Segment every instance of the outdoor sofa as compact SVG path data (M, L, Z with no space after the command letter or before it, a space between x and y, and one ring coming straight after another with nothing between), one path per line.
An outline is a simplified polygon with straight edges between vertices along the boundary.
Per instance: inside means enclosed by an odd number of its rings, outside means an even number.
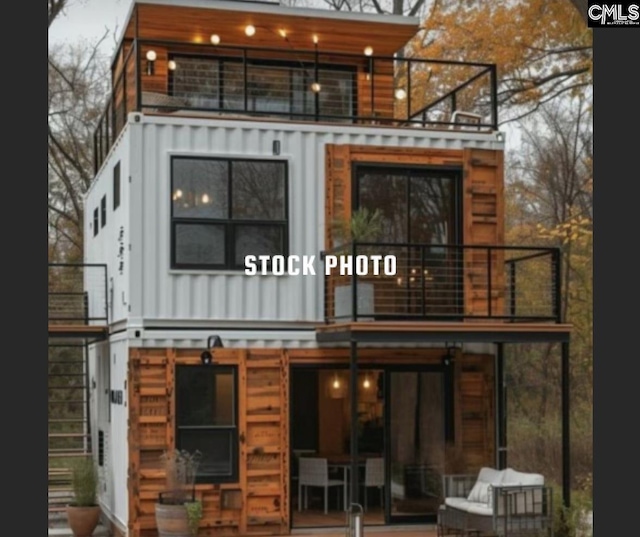
M544 478L541 474L519 472L511 468L501 470L485 467L476 475L443 475L444 504L438 510L438 536L448 535L481 536L487 535L504 536L553 536L553 509L551 488L544 485Z

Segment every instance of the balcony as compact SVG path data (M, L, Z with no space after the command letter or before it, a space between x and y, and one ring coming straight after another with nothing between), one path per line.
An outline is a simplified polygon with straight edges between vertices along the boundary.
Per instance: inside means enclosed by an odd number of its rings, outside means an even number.
M429 321L452 322L480 321L496 323L561 323L561 308L560 251L556 248L520 246L471 246L431 244L369 243L355 242L322 253L326 268L330 264L330 275L325 275L325 318L327 324L375 321ZM376 255L383 260L385 256L395 256L395 274L385 273L383 262L379 264L378 274L374 273L374 263L365 264L365 255L369 259ZM353 268L350 275L341 270L341 257L344 264ZM348 255L354 261L350 266Z
M102 264L48 263L48 321L50 337L63 337L72 338L77 337L94 340L103 338L106 334L106 328L108 324L107 273L107 266Z
M166 41L134 39L122 45L113 68L113 89L94 134L94 167L98 171L131 112L259 121L281 121L423 129L456 129L476 132L497 130L496 67L492 64L447 61L369 54L371 48L360 54L303 49L189 44Z

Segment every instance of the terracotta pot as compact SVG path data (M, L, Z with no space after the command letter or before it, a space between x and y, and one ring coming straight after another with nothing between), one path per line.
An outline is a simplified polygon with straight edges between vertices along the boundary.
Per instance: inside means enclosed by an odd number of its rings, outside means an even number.
M184 504L177 505L156 503L155 508L156 523L159 537L191 537L192 535L189 528L187 508Z
M74 506L70 505L66 508L68 523L75 537L90 537L97 526L99 522L101 511L100 506Z

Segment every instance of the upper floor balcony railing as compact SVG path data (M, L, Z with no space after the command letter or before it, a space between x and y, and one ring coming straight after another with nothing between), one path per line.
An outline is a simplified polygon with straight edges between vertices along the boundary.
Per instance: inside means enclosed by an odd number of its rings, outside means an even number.
M380 320L444 321L491 320L503 322L561 322L561 292L560 249L542 247L388 243L373 243L355 242L323 253L327 275L325 275L325 319L327 323ZM395 273L391 274L391 257L385 274L384 256L395 256ZM375 272L376 261L380 261L377 276ZM351 266L351 274L344 274Z
M106 325L108 321L107 276L107 266L103 264L48 263L48 324L69 325Z
M258 120L273 118L296 121L365 125L384 125L402 128L452 128L495 131L498 123L496 66L492 64L387 56L275 48L200 45L159 41L134 40L124 45L113 68L113 88L94 135L96 173L126 121L127 113L135 111L186 115L195 114Z

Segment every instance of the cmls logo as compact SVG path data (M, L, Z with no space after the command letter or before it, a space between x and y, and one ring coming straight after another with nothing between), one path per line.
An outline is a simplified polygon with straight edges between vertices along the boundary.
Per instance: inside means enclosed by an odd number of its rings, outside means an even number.
M588 27L601 27L640 26L640 7L638 3L631 2L611 3L606 3L589 0L588 15Z

